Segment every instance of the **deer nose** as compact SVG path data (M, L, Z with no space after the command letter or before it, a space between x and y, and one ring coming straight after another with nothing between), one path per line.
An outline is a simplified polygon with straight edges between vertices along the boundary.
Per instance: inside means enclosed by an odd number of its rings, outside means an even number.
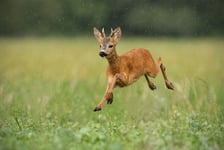
M104 51L100 51L99 54L101 57L107 56L107 55Z

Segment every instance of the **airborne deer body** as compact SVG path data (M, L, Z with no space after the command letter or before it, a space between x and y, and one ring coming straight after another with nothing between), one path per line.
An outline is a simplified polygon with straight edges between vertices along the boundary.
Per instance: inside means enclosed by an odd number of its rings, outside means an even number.
M120 56L118 56L115 48L122 35L121 30L119 27L114 30L111 29L111 33L109 37L106 36L103 28L101 33L98 29L94 27L93 30L94 35L100 45L100 50L99 55L106 58L108 62L107 75L107 86L105 94L100 102L93 111L97 111L101 110L106 100L109 105L113 102L113 89L118 86L123 87L127 86L138 80L142 76L144 75L148 84L149 88L152 90L156 89L156 86L150 81L148 77L155 78L160 70L161 69L167 88L173 90L174 88L172 84L168 79L165 72L165 68L162 62L160 56L157 61L154 61L150 52L143 48L139 48L133 49L126 53Z

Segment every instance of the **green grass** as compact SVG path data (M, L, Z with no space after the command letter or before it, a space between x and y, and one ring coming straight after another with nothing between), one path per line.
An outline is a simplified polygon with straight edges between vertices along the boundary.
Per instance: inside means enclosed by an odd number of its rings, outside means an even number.
M15 149L28 150L33 149L37 150L44 149L69 149L102 149L115 150L130 149L143 150L180 149L184 150L215 149L220 150L224 148L224 75L223 66L224 62L223 55L224 46L223 39L169 39L123 38L117 47L117 52L121 54L134 47L140 47L149 48L155 59L160 55L166 67L168 76L175 86L175 91L166 90L161 73L152 81L158 86L154 92L149 89L144 78L129 87L115 89L113 105L106 105L101 112L92 112L94 108L104 94L106 86L106 78L105 73L107 62L98 56L98 45L95 38L82 38L0 38L0 150L8 150Z

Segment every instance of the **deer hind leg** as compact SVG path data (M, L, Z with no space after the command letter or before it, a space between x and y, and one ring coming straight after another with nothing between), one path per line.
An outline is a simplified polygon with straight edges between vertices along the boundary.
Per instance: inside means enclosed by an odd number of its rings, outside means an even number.
M148 76L147 75L146 73L145 75L144 75L147 81L148 85L151 90L155 90L156 88L155 84L149 80Z
M172 81L171 83L168 79L165 71L166 69L162 62L160 64L160 68L162 72L163 77L165 81L166 87L169 89L174 90L174 85L173 87ZM159 58L160 60L161 62L161 58Z
M145 77L147 81L148 85L151 90L155 90L156 88L155 84L149 80L148 76L154 78L156 77L160 69L159 67L161 64L161 59L160 56L156 63L153 62L154 64L153 68L151 68L145 73L147 74L144 74Z

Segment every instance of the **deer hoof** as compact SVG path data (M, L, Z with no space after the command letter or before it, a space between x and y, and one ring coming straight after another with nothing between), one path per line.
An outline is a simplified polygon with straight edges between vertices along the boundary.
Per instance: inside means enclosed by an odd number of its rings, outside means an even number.
M113 100L113 93L108 93L107 96L107 104L112 104Z
M149 85L149 87L151 90L155 90L157 88L153 83Z
M174 86L173 86L172 82L166 82L166 87L171 90L174 90Z
M97 112L95 111L100 111L102 109L99 107L97 107L92 111Z
M107 104L112 104L113 100L114 99L108 99L107 102Z

